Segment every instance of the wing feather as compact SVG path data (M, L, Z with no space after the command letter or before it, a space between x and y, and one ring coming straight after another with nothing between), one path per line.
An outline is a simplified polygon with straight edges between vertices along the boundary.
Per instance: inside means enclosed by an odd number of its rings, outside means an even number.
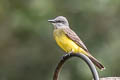
M64 31L67 36L72 40L79 46L84 49L84 50L88 52L88 50L84 44L77 35L76 33L69 28L65 28Z

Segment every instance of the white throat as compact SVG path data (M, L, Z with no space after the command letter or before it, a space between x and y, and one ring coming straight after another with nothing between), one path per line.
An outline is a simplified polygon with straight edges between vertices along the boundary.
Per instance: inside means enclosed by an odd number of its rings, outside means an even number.
M51 23L54 25L55 29L62 28L69 28L69 25L65 25L61 23Z

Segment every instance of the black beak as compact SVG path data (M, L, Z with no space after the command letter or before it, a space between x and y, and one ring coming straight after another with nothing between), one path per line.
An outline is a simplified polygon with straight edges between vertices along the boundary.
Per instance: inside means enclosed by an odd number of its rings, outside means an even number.
M57 22L53 19L49 20L47 21L53 23Z

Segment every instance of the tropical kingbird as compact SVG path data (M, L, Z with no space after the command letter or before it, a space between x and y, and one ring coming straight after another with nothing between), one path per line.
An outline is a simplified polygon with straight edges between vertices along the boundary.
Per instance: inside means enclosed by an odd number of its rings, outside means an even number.
M105 69L104 68L104 66L95 58L90 54L88 50L84 44L77 35L69 26L68 20L64 17L63 16L59 16L54 19L48 20L50 22L54 25L54 30L53 34L56 41L59 46L67 53L80 53L84 54L88 57L89 57L90 60L101 70Z

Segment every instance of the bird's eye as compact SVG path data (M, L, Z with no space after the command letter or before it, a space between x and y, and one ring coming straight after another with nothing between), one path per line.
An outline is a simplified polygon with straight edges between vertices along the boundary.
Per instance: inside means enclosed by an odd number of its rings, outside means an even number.
M64 21L58 20L55 22L60 23Z

